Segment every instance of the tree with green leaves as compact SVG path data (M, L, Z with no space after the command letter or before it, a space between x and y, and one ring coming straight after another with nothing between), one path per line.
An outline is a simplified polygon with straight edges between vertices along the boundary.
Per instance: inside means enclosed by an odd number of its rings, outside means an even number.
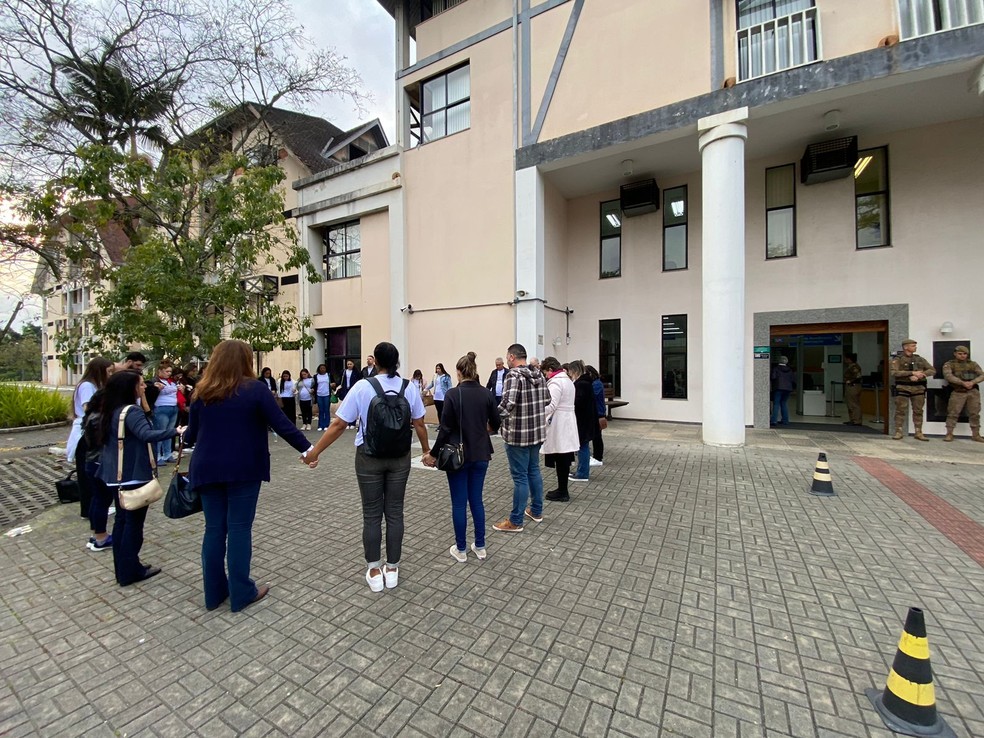
M282 271L301 267L313 282L318 275L283 215L283 172L270 157L255 156L257 151L278 150L277 130L266 124L264 115L283 102L302 104L322 95L343 95L360 104L357 75L331 50L312 50L284 0L97 0L10 0L0 7L0 102L7 114L0 122L0 167L5 173L2 196L18 201L26 222L14 231L0 233L0 258L43 254L56 278L65 263L92 288L98 311L90 316L90 332L67 331L57 338L64 362L79 352L116 352L132 344L146 345L154 354L180 357L205 356L222 337L231 336L267 347L294 341L309 347L308 321L292 308L274 303L255 274L266 264L275 263ZM235 120L235 132L209 122Z

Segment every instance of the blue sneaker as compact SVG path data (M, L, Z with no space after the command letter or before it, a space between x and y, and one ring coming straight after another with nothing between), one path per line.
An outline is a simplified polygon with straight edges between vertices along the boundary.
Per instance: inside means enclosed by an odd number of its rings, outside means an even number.
M112 550L112 536L111 534L100 544L93 536L87 544L87 548L92 551Z

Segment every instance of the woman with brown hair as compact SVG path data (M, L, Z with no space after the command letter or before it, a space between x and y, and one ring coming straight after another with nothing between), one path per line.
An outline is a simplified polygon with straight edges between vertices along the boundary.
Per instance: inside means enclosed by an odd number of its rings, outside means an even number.
M114 363L102 357L96 357L89 361L82 376L73 393L73 421L66 449L66 456L69 463L74 462L76 448L82 437L82 419L85 414L85 406L94 393L105 386Z
M470 352L459 359L456 365L458 385L448 391L436 441L431 452L423 457L423 464L436 467L436 456L447 442L463 444L464 465L456 471L446 471L451 498L455 544L449 550L450 556L460 563L467 561L466 535L467 523L467 508L471 509L474 527L474 542L471 549L479 560L486 559L485 540L485 511L483 499L484 482L493 451L488 431L497 432L501 422L494 395L478 383L478 374L474 353Z
M577 424L575 414L575 389L570 377L555 357L548 356L541 362L541 370L548 381L547 385L550 395L550 401L546 408L547 432L541 451L545 457L545 463L547 467L555 468L558 488L545 494L545 499L552 501L566 502L570 500L568 483L570 475L570 468L579 447ZM536 520L528 509L527 517Z
M200 494L205 518L202 559L205 606L212 611L229 599L231 610L236 612L263 598L269 590L269 586L258 587L250 577L252 546L251 534L261 483L270 480L270 462L267 427L271 428L300 452L306 453L311 447L304 435L286 418L266 383L258 380L252 367L253 353L249 345L235 339L220 342L211 355L208 367L196 386L184 442L196 445L189 472L191 483Z

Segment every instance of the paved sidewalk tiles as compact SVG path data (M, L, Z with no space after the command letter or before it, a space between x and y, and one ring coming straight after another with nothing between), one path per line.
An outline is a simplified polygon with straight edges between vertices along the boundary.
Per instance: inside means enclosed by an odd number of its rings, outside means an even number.
M399 588L374 595L362 578L361 513L348 437L324 454L318 471L301 466L285 443L271 444L275 480L262 490L254 533L253 576L274 586L269 597L242 613L203 610L200 565L201 516L171 522L155 508L148 517L143 559L165 570L150 582L121 590L112 583L112 557L83 550L88 534L73 505L53 507L31 520L33 532L0 542L0 735L7 736L715 736L758 737L889 736L862 691L883 687L909 605L925 607L940 711L960 737L984 734L984 569L868 470L852 439L828 454L837 497L808 495L816 456L812 435L799 451L777 436L737 451L706 448L689 438L650 440L630 427L606 436L606 464L572 492L571 503L546 503L544 522L512 536L490 530L511 506L511 485L499 438L485 488L489 559L458 564L446 552L453 538L445 475L414 469L408 490L404 551ZM920 462L882 440L883 458L905 483L921 486L980 526L984 464Z

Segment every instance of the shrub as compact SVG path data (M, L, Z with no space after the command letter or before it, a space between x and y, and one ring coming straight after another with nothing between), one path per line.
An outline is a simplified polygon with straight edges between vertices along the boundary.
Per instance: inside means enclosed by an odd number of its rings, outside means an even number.
M69 413L69 400L56 391L30 386L22 386L0 383L0 428L13 428L36 425L66 420Z

